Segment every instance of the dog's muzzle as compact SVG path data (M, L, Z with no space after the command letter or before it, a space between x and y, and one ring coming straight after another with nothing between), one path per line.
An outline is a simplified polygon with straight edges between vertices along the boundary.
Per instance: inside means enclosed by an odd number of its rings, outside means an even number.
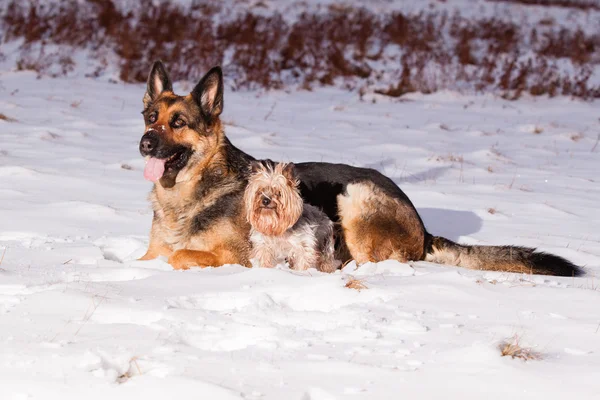
M260 202L260 208L265 209L271 210L276 208L276 204L268 197L263 195Z
M156 154L159 143L159 136L157 131L153 130L148 130L142 137L140 141L139 148L141 155L145 157L148 156L153 156Z

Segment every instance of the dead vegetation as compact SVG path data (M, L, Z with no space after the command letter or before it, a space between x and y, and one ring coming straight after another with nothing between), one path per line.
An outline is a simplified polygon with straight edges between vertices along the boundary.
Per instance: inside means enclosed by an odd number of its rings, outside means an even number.
M8 122L16 122L17 120L13 118L9 117L6 115L2 113L0 113L0 120L2 120Z
M525 5L538 6L550 6L566 8L570 8L582 10L600 10L600 5L594 0L487 0L488 2L505 3L516 3Z
M363 280L360 280L352 277L346 282L345 287L348 288L353 289L359 291L366 289L368 289L368 287L364 284Z
M434 160L438 162L462 163L464 163L464 159L462 155L456 155L449 153L451 154L443 155L433 156L428 159L430 160Z
M444 88L499 92L506 99L517 99L524 94L553 96L566 95L588 99L600 97L600 88L589 83L593 68L599 63L600 35L587 33L578 27L557 29L547 20L530 27L494 17L475 19L433 10L416 14L393 12L382 14L357 7L329 7L326 11L304 12L291 22L276 12L268 15L246 11L233 16L217 2L195 0L188 6L166 1L141 0L140 5L131 11L124 11L111 0L69 0L54 2L10 0L2 17L0 34L4 42L19 39L23 41L17 63L17 69L36 70L39 74L62 75L73 71L72 51L59 51L54 45L85 50L99 64L91 76L99 76L109 67L105 54L113 51L119 58L120 78L127 82L141 82L145 80L149 66L156 58L166 62L174 79L195 79L212 66L225 63L225 72L235 88L280 88L293 85L309 90L316 85L333 85L364 92L365 88L387 96L398 97L411 92L430 93ZM559 6L580 3L579 8L585 8L584 2L562 0L554 2ZM552 0L522 1L526 4L549 4ZM559 67L567 62L568 68Z
M595 152L596 148L597 148L598 144L600 141L600 133L599 133L595 142L592 148L591 147L591 152Z
M520 338L516 333L514 336L500 343L499 348L502 357L510 357L513 359L517 358L525 361L538 360L542 359L542 355L531 348L527 347L523 347L520 343Z
M7 248L6 246L3 250L2 255L0 257L0 270L5 270L1 268L3 260L7 250Z
M130 379L135 376L141 376L142 372L137 361L137 357L134 357L130 359L129 364L129 369L124 373L120 375L117 379L117 383L122 384L126 382ZM135 365L135 369L133 368Z
M573 133L570 135L570 139L574 142L578 142L585 137L584 133L580 132L576 132L578 133Z

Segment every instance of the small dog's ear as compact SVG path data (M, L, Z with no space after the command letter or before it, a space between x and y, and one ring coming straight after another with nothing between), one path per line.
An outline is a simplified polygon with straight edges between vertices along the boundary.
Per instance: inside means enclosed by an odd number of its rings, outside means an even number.
M284 167L282 171L283 176L287 178L287 179L291 181L295 181L297 178L296 179L296 174L295 167L293 163L289 163L284 166Z
M194 99L199 106L204 116L210 120L219 116L223 110L223 78L221 68L217 66L211 69L200 81L193 90L191 94Z
M146 107L160 95L163 91L172 91L172 83L168 74L162 62L160 61L155 61L148 76L147 85L147 90L143 99L144 106Z
M249 169L252 174L253 174L257 173L262 166L262 163L259 161L255 161L257 160L250 162Z

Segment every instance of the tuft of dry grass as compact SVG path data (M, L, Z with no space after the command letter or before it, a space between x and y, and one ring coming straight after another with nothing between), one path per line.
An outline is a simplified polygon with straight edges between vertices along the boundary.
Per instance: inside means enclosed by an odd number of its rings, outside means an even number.
M0 258L0 268L1 266L5 256L6 250L7 252L7 248L6 246L3 250L2 255Z
M437 156L434 159L435 161L442 162L463 163L464 163L464 159L462 155L455 155L451 153L450 154Z
M8 122L17 122L17 120L13 118L9 117L2 113L0 113L0 120L2 120Z
M597 291L600 289L600 283L596 278L594 274L592 274L590 278L586 278L585 283L577 286L573 286L576 287L580 289L588 290Z
M599 133L596 140L594 145L593 146L591 150L591 152L595 152L596 147L597 149L598 144L600 141L600 133Z
M475 282L476 284L483 285L484 283L488 283L493 285L497 285L499 283L498 280L494 279L490 280L486 280L485 278L478 278Z
M107 292L103 295L94 295L91 299L91 304L86 311L79 327L74 334L74 337L76 337L84 326L85 326L93 316L98 307L106 300L106 296ZM95 298L100 298L97 304Z
M359 292L364 289L368 289L368 288L363 282L363 280L360 280L352 277L346 282L345 287L348 288L353 289L359 291Z
M542 355L538 352L529 347L523 347L520 343L520 338L516 333L514 336L500 343L499 348L502 357L510 357L514 359L517 358L524 360L522 361L538 360L542 359Z
M579 133L574 133L570 135L570 139L575 142L577 142L584 138L586 136L581 132L577 132Z
M129 362L130 367L128 371L121 375L117 378L117 383L121 384L126 382L134 376L136 375L132 370L132 363L136 368L138 377L142 375L142 372L137 361L137 357L133 357Z

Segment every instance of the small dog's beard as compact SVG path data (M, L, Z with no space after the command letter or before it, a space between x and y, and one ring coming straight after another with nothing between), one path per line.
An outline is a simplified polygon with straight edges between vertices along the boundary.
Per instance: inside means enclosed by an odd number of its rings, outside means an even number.
M280 207L272 209L257 207L252 214L250 223L255 230L267 236L280 236L290 228L297 221L292 221L289 216L279 211Z
M280 236L294 225L301 216L303 208L303 201L298 192L292 188L288 187L281 191L282 197L275 203L275 207L271 208L260 207L261 195L255 196L254 205L248 219L253 228L257 231L267 236Z

